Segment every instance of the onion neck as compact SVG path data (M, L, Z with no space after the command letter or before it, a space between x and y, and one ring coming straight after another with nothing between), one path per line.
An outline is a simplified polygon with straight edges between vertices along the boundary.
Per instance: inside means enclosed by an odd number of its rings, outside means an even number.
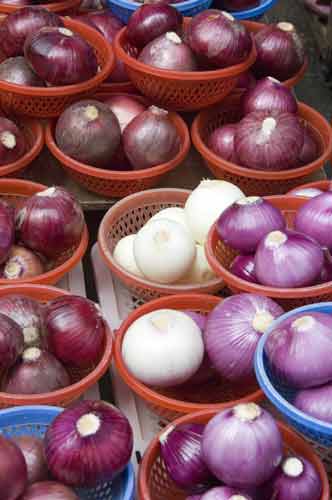
M235 406L233 410L235 417L237 418L243 422L252 422L261 416L262 412L262 410L257 404L253 403L248 403L246 404L240 404Z
M270 312L266 311L261 311L256 313L253 319L252 323L252 327L257 331L262 334L265 333L272 323L274 319L274 318Z
M154 105L153 105L149 107L149 111L153 114L157 116L164 116L168 115L168 111L164 109L158 107Z
M299 459L295 457L290 457L283 461L282 468L284 474L289 477L293 478L297 478L302 475L304 471L304 467L303 462Z
M286 22L279 22L277 25L278 28L283 31L288 32L294 32L295 30L294 25L292 23Z
M234 21L234 17L228 12L224 11L221 11L221 14L227 19L231 21Z
M281 82L277 79L273 77L269 76L266 78L273 83L281 84Z
M76 424L76 428L81 437L87 437L96 434L100 428L101 424L100 418L96 415L93 413L87 413L78 419Z
M6 149L10 149L11 150L15 148L16 144L16 140L15 136L12 132L8 131L5 131L1 133L0 138L2 144Z
M256 196L247 196L249 197L244 197L240 199L236 202L237 205L244 206L256 205L262 203L263 201L264 200L260 197Z
M54 186L51 187L46 189L40 192L36 193L36 196L43 197L54 197L56 194L56 187Z
M38 360L40 358L41 354L42 351L38 348L34 347L30 347L23 352L22 357L23 361L26 362L34 362Z
M182 41L180 37L174 32L167 32L165 36L167 37L165 38L173 43L178 45L182 43Z
M68 37L72 37L73 36L73 32L67 28L63 28L62 27L58 28L58 31L63 35Z
M85 118L86 118L88 122L93 121L97 119L99 115L99 112L96 106L92 105L87 105L84 111Z
M278 248L284 244L287 240L288 239L286 234L280 231L271 231L266 238L265 243L268 248Z
M169 435L175 430L175 426L171 425L164 433L163 432L159 438L159 442L163 445L167 440Z
M28 326L30 327L26 327L21 331L23 331L24 341L26 345L29 345L35 343L39 341L39 333L37 328L32 326Z
M300 333L311 330L314 326L315 322L312 316L308 315L298 318L293 321L291 326L297 330Z

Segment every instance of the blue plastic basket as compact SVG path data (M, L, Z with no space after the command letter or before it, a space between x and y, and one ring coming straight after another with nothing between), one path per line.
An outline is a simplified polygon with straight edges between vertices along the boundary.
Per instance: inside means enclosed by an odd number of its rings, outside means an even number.
M278 1L276 0L261 0L260 4L256 7L253 8L240 11L230 11L230 12L233 16L234 17L240 20L246 20L256 21L260 20L265 13Z
M22 406L0 411L0 433L9 438L21 435L30 435L43 437L49 425L56 416L64 410L62 408L47 406ZM104 483L92 489L78 489L76 492L81 500L134 500L135 486L135 481L133 468L130 463L120 476L111 483Z
M257 379L260 386L266 396L287 421L298 431L311 440L329 448L332 444L332 424L325 423L317 419L307 415L293 406L292 404L296 391L289 388L282 384L271 368L264 350L264 347L270 333L284 320L298 313L319 312L332 314L332 302L323 302L325 303L312 304L297 308L279 317L262 337L259 342L255 356L255 370Z

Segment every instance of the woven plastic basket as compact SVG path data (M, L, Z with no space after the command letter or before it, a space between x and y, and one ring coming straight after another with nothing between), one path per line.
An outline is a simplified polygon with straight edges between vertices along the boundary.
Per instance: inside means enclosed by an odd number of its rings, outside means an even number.
M77 9L81 2L81 0L64 0L57 2L43 3L39 4L39 6L53 12L64 15L69 15L75 13ZM0 3L0 14L9 14L14 12L22 7L22 6L4 3ZM27 1L27 6L29 3Z
M216 177L236 184L248 195L271 195L282 194L309 180L313 172L321 169L331 156L332 152L332 130L328 121L319 113L304 103L299 103L299 116L307 123L315 138L319 147L319 157L311 163L304 166L292 169L268 172L244 167L223 159L216 155L207 145L208 138L214 130L224 124L238 122L241 118L240 102L241 94L234 94L226 98L224 102L217 106L212 107L199 113L194 120L191 131L192 140L195 147L199 152L208 168Z
M12 438L16 436L27 435L43 438L49 426L56 416L61 413L62 409L54 406L25 406L1 411L0 416L0 433L8 438ZM76 492L81 500L134 500L135 486L135 479L132 465L128 464L126 468L116 480L111 483L104 483L95 488L87 489L80 489Z
M223 279L228 286L234 293L245 292L255 293L270 297L276 300L286 311L306 304L332 300L332 282L325 283L318 285L291 289L283 288L276 288L248 282L236 276L228 270L237 252L232 249L219 239L215 223L212 227L209 233L205 248L207 259L215 273ZM301 197L279 196L265 197L273 205L281 210L286 219L288 227L291 228L296 212L308 199Z
M120 201L108 210L99 226L98 241L99 249L106 264L115 276L120 279L133 294L134 296L146 301L163 296L184 293L207 293L212 294L217 292L223 288L224 284L222 280L218 278L210 281L205 284L187 285L168 285L158 284L145 279L134 276L119 266L113 257L113 251L118 241L125 236L136 233L153 215L165 208L172 206L183 206L191 191L178 189L156 189L137 193L126 198Z
M113 349L113 342L112 333L107 326L107 334L105 340L103 353L99 361L96 365L84 369L79 369L75 367L66 367L73 383L67 387L59 390L48 393L32 395L9 394L9 393L0 392L0 408L6 408L11 406L15 406L45 404L61 406L67 406L74 401L79 398L102 377L109 367L112 359ZM42 303L52 300L60 296L69 295L66 291L52 287L37 285L15 285L0 288L0 298L12 294L21 294L32 298Z
M137 91L136 89L130 81L126 82L117 82L119 83L114 82L114 83L105 81L101 84L98 90L102 93L109 94L114 94L112 93L121 94L133 94L137 95Z
M105 38L94 29L80 22L72 20L69 18L64 18L63 20L66 27L79 34L93 47L97 57L100 70L94 77L86 81L72 85L53 87L33 87L21 85L0 81L0 106L5 112L13 114L21 114L41 118L56 117L72 102L86 97L94 93L100 85L110 74L114 67L115 61L112 48Z
M52 264L52 268L44 273L33 278L11 280L0 278L0 291L2 286L12 284L20 284L24 283L39 284L55 284L67 273L77 265L83 257L86 251L88 244L88 231L86 226L85 227L81 239L77 247L70 250L62 254ZM0 198L5 200L15 207L19 207L23 200L47 188L47 186L24 180L12 179L0 179Z
M320 181L316 181L308 183L298 186L294 189L290 191L286 194L292 197L293 192L296 190L308 188L316 188L325 191L331 190L332 186L332 184L331 180L322 180Z
M140 467L138 479L138 492L140 500L185 500L188 494L178 488L168 475L165 465L160 454L160 449L159 436L168 429L165 429L152 441L145 453ZM330 492L327 474L322 463L310 445L303 439L283 424L278 421L278 425L283 437L285 453L294 453L302 456L312 463L319 474L322 484L322 493L320 500L330 500ZM193 423L207 424L211 418L215 417L216 411L204 411L177 419L172 425L177 425Z
M240 20L244 20L246 19L254 21L258 21L267 11L273 7L273 5L278 1L276 0L261 0L258 6L257 6L253 8L246 9L239 11L230 11L230 12L233 16L234 17Z

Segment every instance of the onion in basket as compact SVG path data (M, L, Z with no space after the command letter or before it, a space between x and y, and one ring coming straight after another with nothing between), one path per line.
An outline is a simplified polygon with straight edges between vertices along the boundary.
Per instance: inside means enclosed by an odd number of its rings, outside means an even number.
M0 365L3 371L12 366L16 362L23 351L24 345L24 339L21 328L12 319L8 317L3 314L0 314Z
M16 126L14 122L4 117L0 117L0 167L4 165L9 164L15 162L24 155L27 147L25 137L22 131Z
M293 403L295 407L307 415L315 418L327 423L332 424L332 384L330 381L328 384L316 387L301 390L296 393Z
M46 463L44 455L43 442L41 438L31 435L20 435L13 438L14 441L23 453L27 467L28 480L29 484L48 479L48 472Z
M133 96L121 95L113 95L103 102L112 110L118 120L122 134L126 126L137 116L148 108L137 99Z
M302 149L300 153L299 160L300 164L306 165L314 161L318 158L318 145L314 135L310 130L308 126L304 126L304 143Z
M328 191L312 198L300 207L296 214L294 225L296 230L305 234L316 240L321 246L326 247L332 250L332 219L331 215L332 211L332 191Z
M201 500L253 500L252 497L245 493L238 490L239 489L231 488L226 486L217 487L213 488L205 493L201 496Z
M245 114L246 114L256 111L277 111L282 112L297 113L298 107L297 102L291 90L284 86L277 80L271 77L267 77L258 81L255 87L246 91L242 98L242 107Z
M132 234L124 237L119 240L115 247L113 252L113 256L115 260L123 269L137 277L143 277L142 273L137 266L136 261L134 255L134 242L136 235Z
M13 245L10 251L2 271L2 278L9 280L24 279L33 278L40 275L44 272L45 268L44 264L38 256L30 250L22 246L17 245Z
M23 454L14 442L5 438L4 436L0 435L0 461L1 467L0 482L1 500L15 500L21 497L27 485L27 469Z
M234 139L236 127L236 124L228 124L217 128L213 131L208 140L208 145L211 150L218 156L230 162L237 163L238 161L234 146Z
M79 500L79 498L73 490L69 487L55 481L40 481L42 482L37 482L29 486L20 500Z
M0 200L0 265L8 258L11 248L14 242L15 234L14 209L8 205L4 200Z
M21 85L39 87L44 87L44 83L32 70L28 64L25 58L21 56L16 57L8 58L0 64L0 79L7 82Z

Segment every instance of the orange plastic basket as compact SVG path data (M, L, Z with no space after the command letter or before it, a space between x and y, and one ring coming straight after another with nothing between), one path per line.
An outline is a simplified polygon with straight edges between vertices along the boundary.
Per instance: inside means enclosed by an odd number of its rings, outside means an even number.
M117 82L119 83L114 82L114 83L105 81L101 84L99 88L99 91L106 94L133 94L137 95L137 90L130 81L126 82Z
M0 292L2 286L21 284L37 284L50 285L55 284L66 274L78 264L85 254L88 244L88 231L85 225L81 240L77 247L70 250L59 256L57 260L53 262L52 268L46 272L33 278L11 280L0 278ZM47 186L25 180L11 179L0 179L0 198L5 200L15 207L19 207L25 198L29 197L47 188Z
M72 85L53 87L34 87L21 85L0 81L0 106L6 113L21 114L40 118L57 117L70 104L74 101L90 96L110 74L114 67L115 62L114 55L112 48L105 38L94 29L80 22L72 20L69 18L62 18L66 27L79 34L93 47L97 57L100 70L94 77L86 81Z
M120 201L108 210L99 226L98 241L99 249L106 264L118 279L120 279L132 293L136 297L146 301L162 296L186 293L201 293L214 294L224 287L224 283L219 277L204 284L188 285L164 285L155 283L143 278L136 277L119 266L113 257L113 251L118 241L125 236L136 233L155 214L165 208L172 206L183 206L191 192L187 190L168 188L170 189L158 189L141 192L130 196Z
M60 14L67 15L75 13L81 2L81 0L62 0L64 1L45 3L46 4L41 3L39 6L53 12ZM23 7L21 6L3 3L0 3L0 14L10 14ZM28 6L29 4L28 0L26 6ZM31 4L32 6L32 1Z
M147 449L143 457L140 467L138 477L138 494L139 500L184 500L188 497L188 493L178 488L168 475L165 465L161 457L159 438L168 429L166 428L155 437ZM313 464L320 477L322 485L322 492L320 500L330 500L330 489L327 474L323 464L320 459L315 453L314 449L302 438L282 423L278 421L278 426L282 434L285 453L293 453L303 457ZM194 423L207 424L215 415L217 411L203 411L198 413L192 414L178 419L171 424L174 426L183 424Z
M263 399L263 394L256 383L248 384L236 384L223 379L217 374L207 382L192 386L188 384L173 388L164 389L151 388L138 381L128 370L122 358L122 343L127 330L132 323L140 317L146 314L159 309L191 310L206 314L210 312L222 299L211 295L191 294L180 294L182 295L164 297L154 300L141 306L131 313L116 333L115 348L115 360L117 369L121 377L134 393L145 401L152 411L167 421L172 420L186 414L208 409L218 411L239 403L250 402L257 402Z
M190 147L190 137L188 129L185 123L181 117L174 113L170 113L169 117L177 129L181 144L178 154L170 161L150 168L139 170L131 170L127 171L103 169L87 165L73 159L63 153L56 144L54 135L56 120L47 124L46 131L46 143L50 151L73 178L87 189L107 197L120 198L136 192L153 187L158 184L164 175L181 164L187 155ZM95 98L102 101L108 98L112 94L106 94L97 94ZM134 96L139 100L146 104L146 99L139 96Z
M292 190L287 193L287 195L292 196L293 192L296 190L306 188L316 188L321 190L324 191L330 190L332 188L332 184L331 180L320 180L322 181L317 181L309 183L308 183L298 186Z
M307 123L315 137L319 148L319 157L311 163L298 168L269 172L247 168L225 160L216 155L207 145L208 138L214 130L224 124L238 122L241 118L240 101L242 97L238 94L233 94L225 99L220 105L212 107L199 113L194 120L191 131L192 140L195 147L199 152L208 168L216 177L236 184L248 195L271 195L282 194L309 180L312 173L322 168L329 159L332 153L332 130L327 120L319 113L304 103L299 103L299 116Z
M6 408L11 406L34 405L42 405L67 406L72 402L79 398L102 377L109 367L111 362L113 351L113 340L112 333L107 325L107 334L105 340L103 353L97 365L92 366L88 369L81 370L77 368L67 368L73 383L68 387L49 393L34 395L23 395L0 392L0 408ZM13 285L0 288L0 298L12 294L22 294L43 303L47 302L63 295L70 294L66 291L52 287L40 285Z
M234 258L238 253L225 244L219 237L215 223L210 230L205 246L205 250L208 262L217 275L224 279L225 282L234 293L246 292L255 293L270 297L274 299L286 310L290 310L303 305L311 303L332 301L332 281L318 285L291 289L285 288L276 288L248 282L236 276L229 271L230 266ZM308 199L302 197L280 196L265 197L273 205L281 210L287 222L288 227L292 227L294 218L297 211Z

